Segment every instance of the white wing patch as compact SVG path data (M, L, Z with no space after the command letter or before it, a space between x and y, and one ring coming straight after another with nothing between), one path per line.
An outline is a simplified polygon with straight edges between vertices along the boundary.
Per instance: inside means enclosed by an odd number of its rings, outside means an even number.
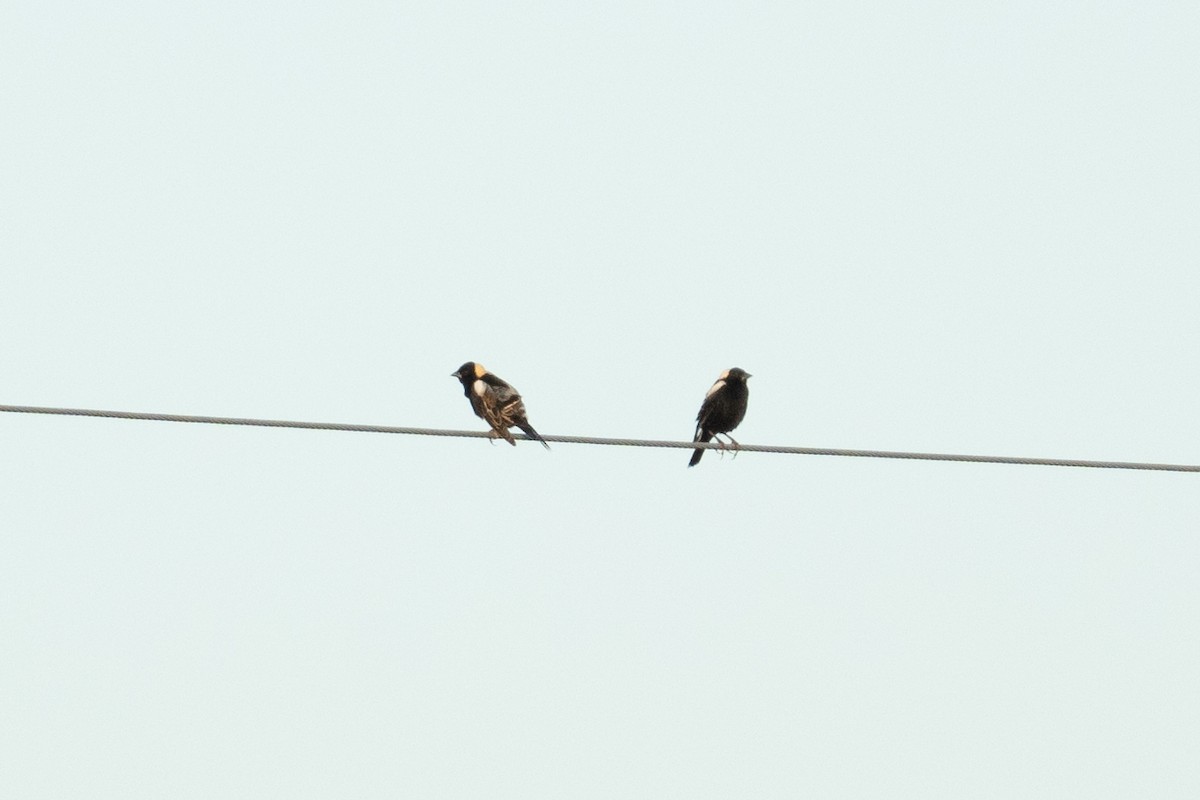
M475 394L480 397L483 397L487 391L487 384L481 380L476 380L473 384L472 388Z
M711 396L725 386L725 380L722 379L717 381L707 392L705 396L707 398Z

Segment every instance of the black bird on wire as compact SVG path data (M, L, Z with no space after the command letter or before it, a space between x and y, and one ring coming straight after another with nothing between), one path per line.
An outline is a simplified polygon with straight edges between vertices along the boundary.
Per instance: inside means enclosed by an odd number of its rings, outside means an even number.
M491 426L490 438L504 438L515 447L516 442L508 428L516 426L531 438L539 441L549 450L549 445L528 422L523 400L515 388L476 362L467 362L451 375L460 381L475 414Z
M721 434L726 434L736 449L739 444L728 434L740 424L746 414L748 402L748 391L747 380L752 376L743 370L735 367L723 372L707 393L697 416L697 425L693 441L698 442L707 442ZM692 467L699 463L704 453L704 448L694 449L688 466Z

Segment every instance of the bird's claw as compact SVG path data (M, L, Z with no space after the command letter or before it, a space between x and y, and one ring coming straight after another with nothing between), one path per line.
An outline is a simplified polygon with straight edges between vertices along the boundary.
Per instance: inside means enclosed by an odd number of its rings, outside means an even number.
M713 439L717 442L719 457L723 458L727 450L733 452L732 459L736 459L737 455L740 450L740 444L731 436L727 433L723 434L714 434ZM723 436L728 439L728 443L721 438Z

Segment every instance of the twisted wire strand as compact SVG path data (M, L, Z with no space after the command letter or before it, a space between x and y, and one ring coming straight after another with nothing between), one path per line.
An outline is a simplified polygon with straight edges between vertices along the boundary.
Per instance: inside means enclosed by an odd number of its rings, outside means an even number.
M89 409L7 405L0 405L0 412L224 425L359 432L446 437L489 438L489 432L411 427L172 414ZM1188 472L1200 472L1200 465L1188 465L1139 462L957 454L740 444L736 449L740 452L753 452L798 455L896 459L1088 468ZM727 449L722 443L558 435L544 435L544 439L551 443L684 449ZM514 438L530 441L530 437L514 432Z

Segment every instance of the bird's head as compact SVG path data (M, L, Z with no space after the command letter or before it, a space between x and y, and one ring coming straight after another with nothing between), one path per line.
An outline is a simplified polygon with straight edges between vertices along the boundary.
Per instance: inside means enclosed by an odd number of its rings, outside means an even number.
M752 376L741 368L733 367L721 375L721 380L732 381L737 381L744 382Z
M466 362L450 375L456 378L466 387L469 386L479 379L488 374L488 370L480 364L476 362Z

